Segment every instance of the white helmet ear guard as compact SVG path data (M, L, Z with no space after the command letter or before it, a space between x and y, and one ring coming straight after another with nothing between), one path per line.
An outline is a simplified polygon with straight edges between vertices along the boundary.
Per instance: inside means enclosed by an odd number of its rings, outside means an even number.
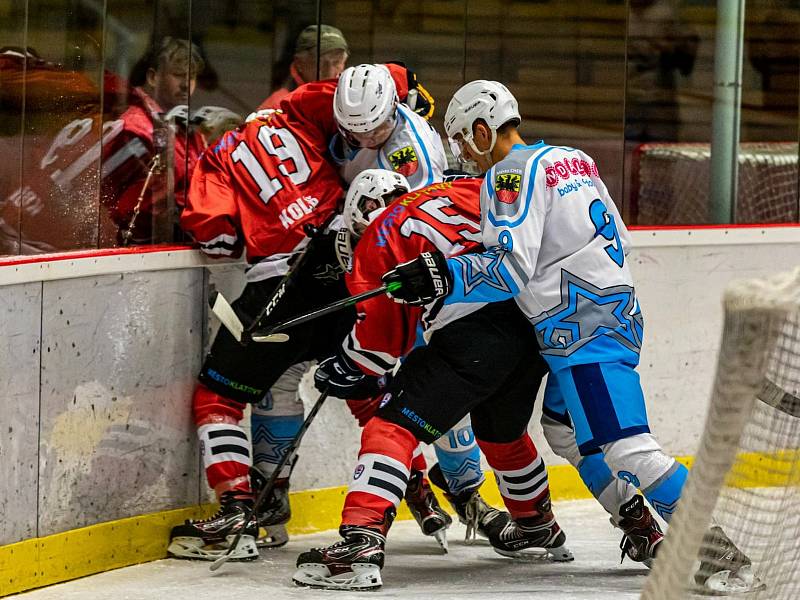
M334 115L340 128L350 133L364 133L373 131L394 116L398 98L395 84L388 69L384 65L363 64L345 69L339 77L334 97Z
M455 157L463 162L463 144L468 144L471 150L478 155L490 154L496 143L496 130L510 121L521 122L517 100L503 84L494 81L476 80L464 85L455 93L448 106L445 117L444 124ZM491 130L491 141L488 150L482 152L475 146L473 136L473 126L477 120L483 120Z
M405 177L399 173L392 171L380 169L368 169L360 173L352 182L347 193L343 210L343 215L346 227L354 235L360 237L364 229L371 221L370 217L372 212L386 207L390 200L389 196L408 193L411 187Z

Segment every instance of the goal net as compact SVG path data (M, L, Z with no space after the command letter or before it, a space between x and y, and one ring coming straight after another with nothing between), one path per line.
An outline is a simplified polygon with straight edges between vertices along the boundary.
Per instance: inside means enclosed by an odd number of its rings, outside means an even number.
M648 143L637 146L632 159L632 185L631 206L633 222L644 225L714 224L714 215L710 191L710 145L701 143ZM798 220L798 144L779 142L740 144L739 155L738 196L734 214L737 223L776 223Z
M646 600L690 598L704 589L696 582L701 558L707 561L714 553L714 538L706 533L718 526L752 562L750 569L763 589L746 594L747 598L800 599L800 268L772 279L737 282L727 288L724 300L724 328L711 403L697 456L642 596Z

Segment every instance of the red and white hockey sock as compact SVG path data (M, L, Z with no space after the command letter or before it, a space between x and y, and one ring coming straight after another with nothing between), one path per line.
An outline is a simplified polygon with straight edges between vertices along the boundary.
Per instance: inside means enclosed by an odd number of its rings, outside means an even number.
M374 416L363 429L359 459L350 484L342 513L342 524L365 526L378 529L384 534L388 531L393 515L403 498L407 487L413 454L419 443L417 439L407 430L395 424ZM387 519L387 511L391 511L391 516Z
M242 419L244 406L240 403L223 397L213 392L203 384L199 384L194 392L193 403L195 422L198 427L200 450L209 485L214 489L218 499L228 490L250 492L249 470L251 463L250 445L246 432L237 424Z
M496 475L496 480L505 505L513 518L534 517L550 510L550 493L545 466L529 435L526 433L516 441L508 443L496 443L477 440L479 446Z

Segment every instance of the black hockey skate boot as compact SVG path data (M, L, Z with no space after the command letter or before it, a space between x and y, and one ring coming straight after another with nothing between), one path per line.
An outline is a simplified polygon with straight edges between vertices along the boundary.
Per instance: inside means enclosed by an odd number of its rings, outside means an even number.
M750 559L736 547L719 526L712 526L704 536L698 556L700 565L694 576L695 583L703 588L703 592L709 592L719 595L729 595L752 592L765 589L766 585L754 575Z
M480 484L472 488L463 491L458 494L453 494L449 492L445 477L438 464L429 469L428 476L431 482L443 491L445 497L458 516L460 522L466 526L465 540L469 542L474 541L477 533L485 538L489 537L483 524L492 520L500 511L488 505L481 496L479 492Z
M253 499L252 493L232 490L223 493L217 513L208 519L200 520L187 520L184 524L173 527L170 538L169 554L175 557L208 560L215 560L225 554L239 532L244 526L244 531L230 556L230 560L255 560L259 556L255 541L257 527L252 513Z
M633 498L620 507L621 519L618 524L619 528L623 530L624 534L620 544L621 554L621 563L626 555L633 561L644 563L648 568L652 568L653 561L664 536L659 525L644 502L642 495L636 494Z
M570 550L565 546L566 536L556 521L551 509L549 497L538 506L539 516L521 518L517 520L511 519L509 514L498 511L498 515L485 520L484 527L493 548L498 554L509 557L539 559L560 562L572 561L574 558Z
M273 490L264 500L258 510L258 536L256 542L258 547L266 547L275 548L285 545L289 540L286 524L291 519L291 509L289 499L289 478L276 480ZM257 467L250 467L250 478L254 497L257 497L268 481Z
M292 580L298 585L323 589L372 590L381 587L382 583L380 572L384 563L384 551L386 535L395 515L394 508L387 510L383 526L369 527L342 525L338 531L344 539L325 548L315 548L298 555L297 568Z
M441 507L429 484L424 478L422 471L412 470L409 479L404 498L410 511L419 525L424 535L433 536L440 545L446 554L448 550L446 535L446 530L452 523L452 518Z

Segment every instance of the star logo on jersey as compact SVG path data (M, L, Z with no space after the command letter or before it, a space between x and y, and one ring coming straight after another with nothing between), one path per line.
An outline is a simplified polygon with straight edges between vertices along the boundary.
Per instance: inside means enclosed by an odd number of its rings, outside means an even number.
M415 149L411 146L406 146L388 155L388 159L394 170L399 173L407 177L411 176L417 171L419 164Z
M511 293L511 290L500 272L500 265L504 253L496 252L490 262L481 261L479 257L473 257L466 255L454 258L461 264L462 276L464 284L464 295L468 294L479 285L485 284L502 292Z
M569 356L599 335L608 335L630 350L638 353L641 345L642 329L638 306L630 286L623 285L606 288L599 288L563 270L561 289L562 303L539 317L535 324L538 339L545 353L562 356Z
M322 280L335 281L339 280L342 273L342 269L329 264L321 265L313 272L313 277L318 280Z
M516 201L519 194L521 183L521 175L514 173L499 173L495 180L495 192L499 201L508 204L512 204Z
M286 436L276 435L263 425L258 425L253 433L254 463L264 462L277 464L285 454L290 450L294 440L294 436Z

